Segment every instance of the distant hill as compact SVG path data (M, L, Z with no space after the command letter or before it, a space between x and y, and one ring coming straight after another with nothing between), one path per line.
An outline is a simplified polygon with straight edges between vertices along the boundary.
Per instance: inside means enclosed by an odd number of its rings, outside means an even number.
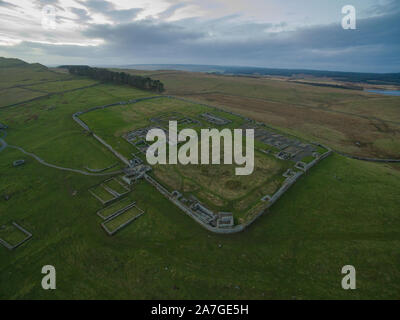
M27 63L22 60L14 58L8 58L0 57L0 67L14 67L28 65L28 63Z
M181 71L204 72L220 74L242 75L275 76L298 77L309 76L330 78L338 81L357 82L375 84L400 84L400 73L368 73L346 72L315 70L299 69L279 69L254 67L232 66L199 65L169 64L140 64L138 65L129 65L119 66L120 68L124 68L142 70L176 70Z
M41 69L45 70L49 69L47 67L43 65L38 63L34 63L30 64L22 60L14 58L10 58L0 57L0 68L7 68L24 67L28 67L36 69Z
M38 84L44 82L60 80L71 78L71 76L66 74L57 73L43 65L38 63L33 63L31 64L19 59L8 58L0 57L0 87L1 93L0 106L10 105L14 102L24 101L37 96L42 95L43 92L30 87L30 85Z

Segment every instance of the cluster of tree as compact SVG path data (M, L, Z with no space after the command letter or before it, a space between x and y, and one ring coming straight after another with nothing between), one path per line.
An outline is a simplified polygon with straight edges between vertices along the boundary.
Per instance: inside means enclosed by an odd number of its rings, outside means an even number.
M105 82L110 82L118 84L124 84L132 86L139 89L148 90L159 92L164 92L164 86L162 82L158 80L154 80L149 77L145 77L136 75L132 75L124 72L117 72L111 71L107 69L101 68L94 68L87 66L78 66L68 65L59 67L62 68L68 69L71 74L82 76L86 76L93 79Z

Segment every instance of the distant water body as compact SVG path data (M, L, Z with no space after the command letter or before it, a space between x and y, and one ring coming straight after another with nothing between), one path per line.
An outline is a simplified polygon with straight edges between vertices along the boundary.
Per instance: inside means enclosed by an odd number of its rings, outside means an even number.
M378 94L388 95L393 96L400 96L400 90L364 90L367 92Z

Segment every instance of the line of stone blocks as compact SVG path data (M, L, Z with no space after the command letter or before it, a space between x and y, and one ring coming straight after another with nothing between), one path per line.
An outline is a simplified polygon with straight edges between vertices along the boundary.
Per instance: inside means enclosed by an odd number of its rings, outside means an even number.
M109 220L110 220L123 213L134 206L136 203L137 202L132 202L132 203L125 207L117 211L111 215L107 217L104 217L101 213L107 208L104 208L98 211L96 214L106 222Z
M129 206L126 208L121 212L115 215L114 215L102 223L101 224L102 228L104 229L109 236L112 236L125 227L140 217L144 214L144 211L137 207L133 204L132 206ZM127 211L128 210L132 208L133 207L135 207L141 212L139 214L133 217L121 225L117 228L115 230L111 231L107 228L106 223L116 218Z
M32 238L32 234L25 229L21 226L16 223L17 222L12 222L12 225L22 232L26 235L26 237L18 243L14 245L9 244L8 242L0 238L0 243L8 249L11 250L13 250L20 246L26 242L31 238Z

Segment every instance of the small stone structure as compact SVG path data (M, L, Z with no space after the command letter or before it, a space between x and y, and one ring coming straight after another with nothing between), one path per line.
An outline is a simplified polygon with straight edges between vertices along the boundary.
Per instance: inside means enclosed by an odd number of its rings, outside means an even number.
M138 157L134 154L132 154L133 158L129 160L129 167L135 167L143 163L143 161Z
M174 190L176 191L173 191L171 195L176 199L179 200L182 198L182 194L178 191Z
M195 202L190 208L198 217L200 220L207 224L210 224L216 220L217 216L210 210L200 203L199 202Z
M276 154L276 157L281 160L290 160L292 158L291 154L288 153L284 151L280 151L280 152Z
M214 115L209 113L204 113L200 115L203 118L207 121L216 125L225 125L231 123L231 121Z
M290 138L278 133L271 129L266 129L264 124L256 122L256 126L247 124L245 124L241 127L244 129L255 129L255 140L271 146L278 150L275 156L279 159L283 160L287 160L298 161L307 156L313 155L311 154L316 151L315 147L311 144L304 143L299 140Z
M149 119L151 120L149 121L157 123L160 125L168 125L170 120L171 121L176 121L178 125L184 125L193 124L197 125L201 123L199 121L189 117L185 116L178 112L168 112L168 113L160 115L160 116Z
M230 228L234 226L234 218L232 213L230 212L221 212L218 214L217 221L217 227L220 228Z
M269 195L265 195L262 199L261 197L261 201L262 201L266 202L264 201L270 201L271 200L271 196Z
M9 127L7 125L0 123L0 129L6 129Z
M146 140L147 133L152 129L159 129L163 131L165 135L167 143L172 144L172 143L169 139L169 130L164 128L160 126L151 126L147 127L128 132L123 136L127 142L131 144L141 152L141 153L146 154L147 150L150 146ZM176 144L176 142L173 143Z
M295 166L295 168L300 169L298 170L306 171L307 164L301 161L298 161Z
M140 165L125 168L124 171L125 175L122 177L123 181L127 183L129 185L131 185L140 179L142 179L146 173L151 171L152 169L150 166L142 164L138 164Z
M20 166L25 164L25 160L16 160L13 162L13 166L16 167Z
M288 169L283 175L283 177L288 178L293 177L296 173L294 170L290 169Z

